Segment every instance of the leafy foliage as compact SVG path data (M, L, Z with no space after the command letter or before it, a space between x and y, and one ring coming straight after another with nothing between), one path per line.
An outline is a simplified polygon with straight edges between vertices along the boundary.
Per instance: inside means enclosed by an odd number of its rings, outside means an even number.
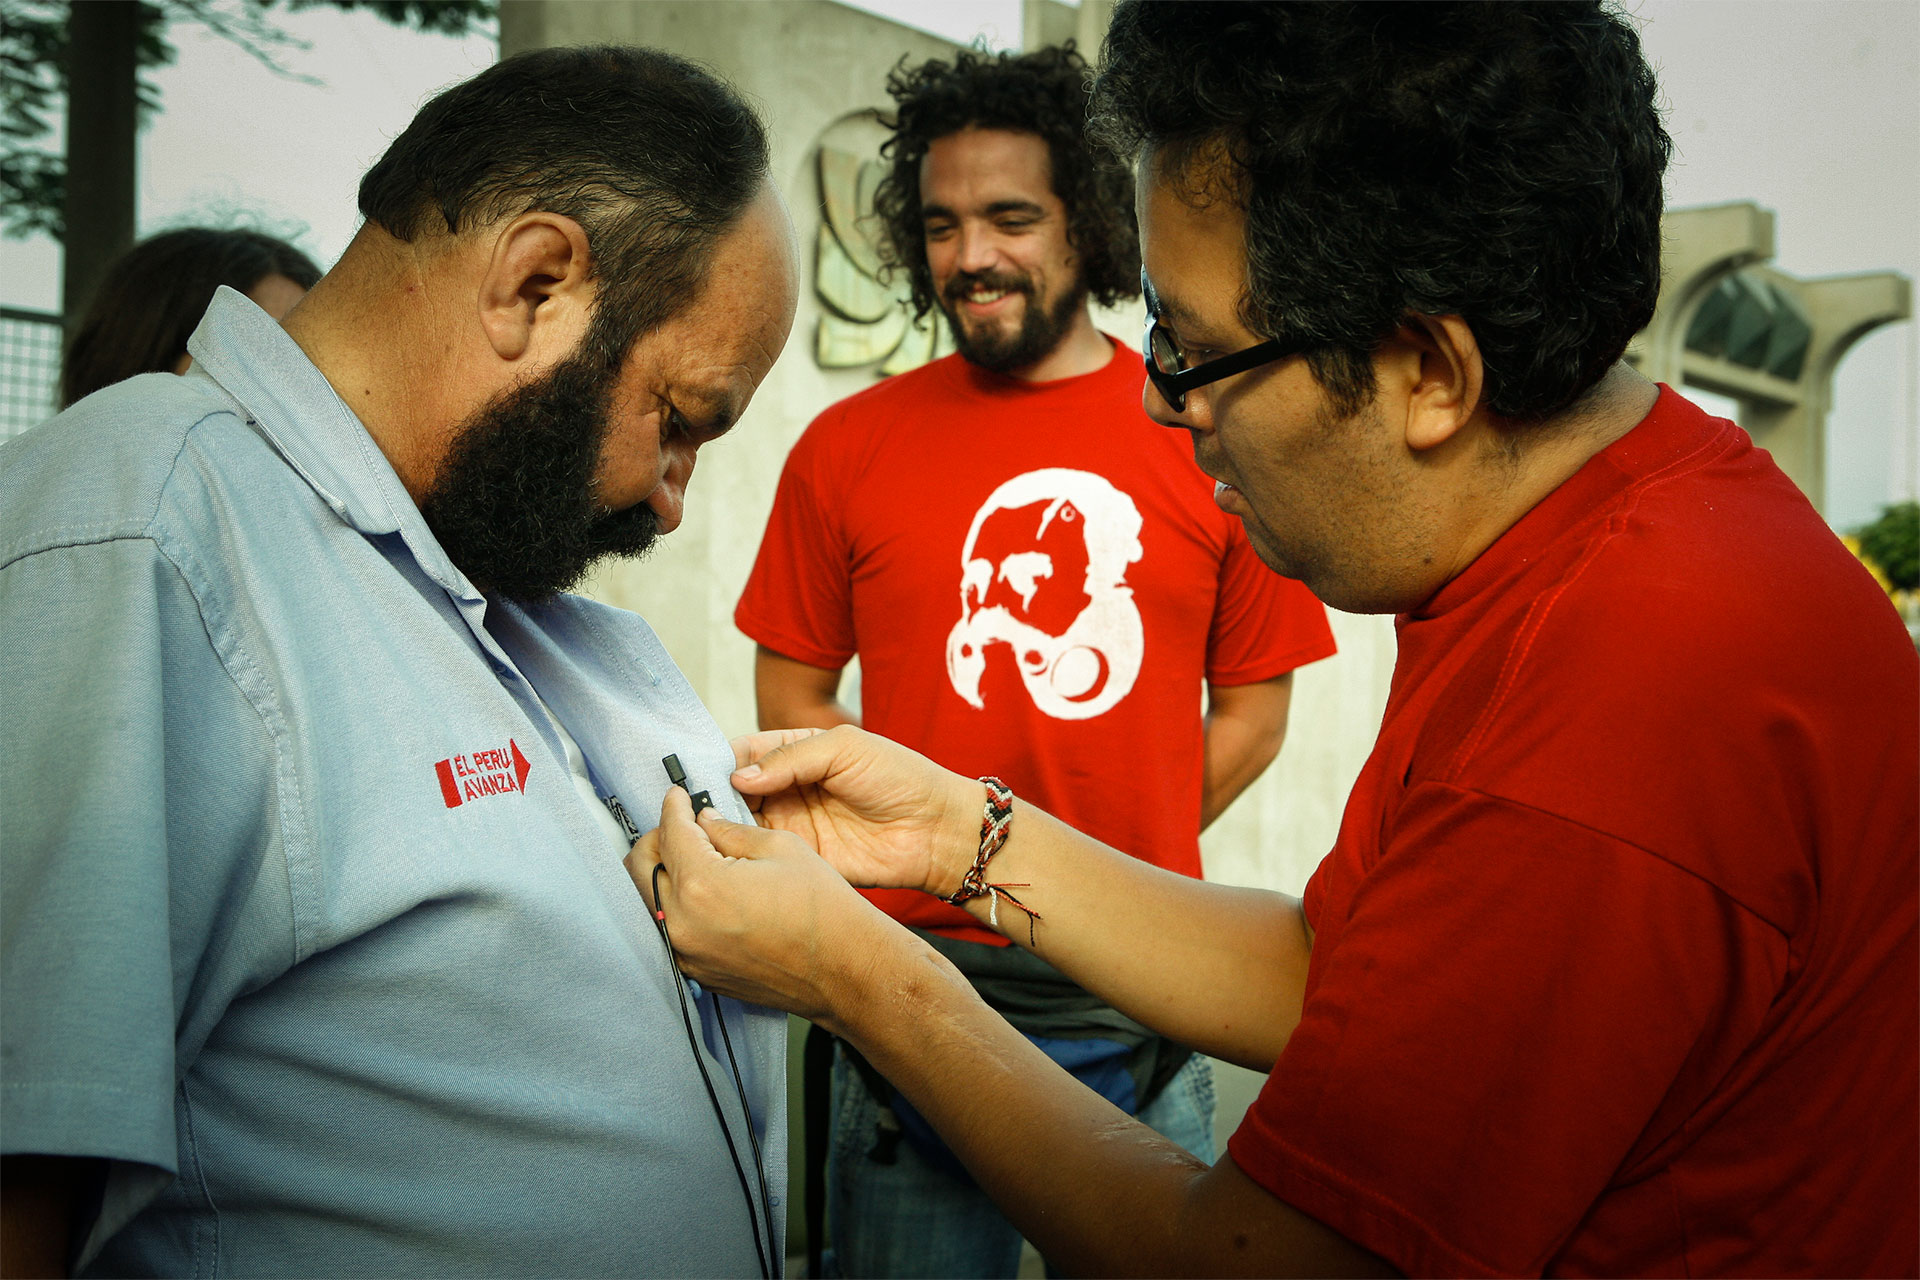
M67 22L71 0L0 0L0 225L10 237L43 231L64 240L63 212L66 166L64 157L46 147L56 114L64 109L67 80ZM276 26L269 15L276 9L295 11L326 7L369 11L388 22L429 33L462 36L485 28L495 14L495 0L143 0L137 64L142 72L172 63L176 52L165 36L173 23L197 23L242 48L280 76L310 82L314 79L291 71L281 59L287 50L305 50L309 43ZM143 75L136 88L143 113L160 107L158 88Z
M464 36L481 28L495 16L495 6L491 0L290 0L289 7L295 11L329 6L345 10L366 9L395 26L408 26L423 32L453 36ZM272 8L280 0L256 0L264 8Z
M1880 567L1894 588L1910 591L1920 587L1920 502L1908 501L1887 506L1877 520L1856 531L1862 553Z

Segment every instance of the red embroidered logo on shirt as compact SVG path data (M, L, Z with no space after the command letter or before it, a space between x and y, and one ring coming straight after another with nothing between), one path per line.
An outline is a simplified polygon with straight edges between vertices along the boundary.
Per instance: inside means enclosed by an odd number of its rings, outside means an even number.
M435 768L446 807L457 807L469 800L504 793L522 793L531 765L513 740L509 739L505 746L452 756L436 763Z

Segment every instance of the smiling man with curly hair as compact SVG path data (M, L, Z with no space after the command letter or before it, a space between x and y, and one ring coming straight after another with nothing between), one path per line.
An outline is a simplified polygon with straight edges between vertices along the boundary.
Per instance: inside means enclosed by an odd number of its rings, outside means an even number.
M1266 573L1237 522L1218 509L1179 438L1155 427L1141 407L1139 356L1096 329L1088 306L1137 297L1140 277L1129 167L1086 143L1088 68L1071 46L1013 55L973 51L896 70L887 85L898 106L876 201L888 266L905 276L919 315L938 310L959 352L827 408L793 450L738 621L760 644L755 675L763 727L828 726L853 719L836 698L842 666L860 656L865 725L962 769L995 770L1080 826L1185 876L1200 875L1198 832L1273 760L1284 734L1292 669L1333 649L1323 609L1302 586ZM1022 1241L919 1116L852 1052L841 1052L833 1076L835 1131L826 1163L831 1260L848 1275L1014 1275ZM1133 1022L955 908L901 893L878 900L953 960L993 1006L1078 1077L1195 1154L1213 1154L1211 1078L1206 1060ZM1134 785L1143 770L1163 785Z

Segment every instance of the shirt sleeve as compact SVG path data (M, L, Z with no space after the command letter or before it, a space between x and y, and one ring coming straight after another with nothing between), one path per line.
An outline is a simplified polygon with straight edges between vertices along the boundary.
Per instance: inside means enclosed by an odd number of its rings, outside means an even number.
M1301 583L1277 574L1260 561L1237 518L1232 520L1208 642L1206 680L1217 685L1249 684L1274 678L1298 667L1334 654L1336 648L1324 605Z
M1356 888L1328 955L1315 954L1302 1021L1228 1149L1239 1167L1269 1192L1412 1274L1540 1275L1605 1188L1683 1122L1760 1024L1787 967L1785 936L1706 883L1649 852L1525 806L1431 782L1410 792L1382 858Z
M262 873L272 801L272 744L259 717L228 675L194 595L174 565L144 538L40 550L0 570L0 698L5 705L0 764L9 795L0 806L0 1037L6 1046L0 1117L5 1152L97 1157L147 1168L144 1199L176 1172L175 1083L231 995L262 975L238 972L238 956L266 952L282 967L291 960L291 919L284 874ZM276 877L280 901L247 923L286 925L273 940L235 940L234 898L273 900ZM131 1216L124 1171L116 1167L107 1210Z
M831 493L830 432L839 410L830 410L814 422L796 444L785 464L759 551L735 612L736 626L752 640L784 656L825 669L843 668L855 652L849 555L839 516L844 504L822 500Z

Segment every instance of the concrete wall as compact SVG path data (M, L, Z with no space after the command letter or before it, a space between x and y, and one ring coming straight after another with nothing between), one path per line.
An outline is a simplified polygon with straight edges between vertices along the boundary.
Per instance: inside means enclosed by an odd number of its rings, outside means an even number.
M795 215L804 273L810 278L820 211L814 152L831 128L838 139L857 131L859 114L889 107L884 77L901 58L951 57L956 46L928 34L824 0L506 0L501 11L502 54L551 45L625 41L665 48L713 67L755 101L772 130L773 172ZM809 285L803 289L793 335L741 425L724 440L703 450L683 526L645 560L606 568L589 584L591 593L647 617L728 734L755 728L751 680L753 644L732 625L732 610L753 560L785 454L817 411L873 382L874 369L820 369L813 360L814 331L822 310ZM1345 797L1377 729L1394 652L1388 619L1338 616L1334 624L1342 653L1299 673L1292 726L1280 761L1202 838L1207 872L1215 879L1298 891L1334 838ZM1076 37L1091 53L1112 4L1093 0L1078 9L1051 3L1030 5L1025 22L1030 39ZM1142 319L1138 308L1099 315L1101 326L1137 347Z

